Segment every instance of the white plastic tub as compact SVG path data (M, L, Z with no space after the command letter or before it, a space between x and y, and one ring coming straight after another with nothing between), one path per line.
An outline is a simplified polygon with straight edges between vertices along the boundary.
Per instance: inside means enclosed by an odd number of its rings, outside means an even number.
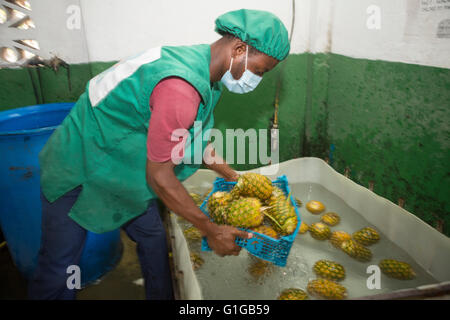
M435 279L439 282L436 287L446 287L445 282L450 281L450 239L427 224L414 215L388 200L379 196L368 189L354 182L337 172L325 162L318 158L298 158L279 164L278 171L269 177L274 178L281 175L287 175L290 184L297 183L314 183L322 186L343 200L350 207L356 211L371 224L383 232L386 237L402 249ZM173 255L176 274L180 275L178 279L181 299L202 299L202 291L190 262L188 246L181 230L177 223L176 217L173 213L171 217L170 232L173 236ZM188 190L205 190L210 187L217 175L209 170L200 170L183 183ZM250 170L255 173L261 170Z

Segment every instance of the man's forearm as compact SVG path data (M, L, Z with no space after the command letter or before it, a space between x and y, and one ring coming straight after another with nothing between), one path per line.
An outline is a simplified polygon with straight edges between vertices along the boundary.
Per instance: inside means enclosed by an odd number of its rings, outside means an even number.
M239 177L239 174L227 164L223 158L216 154L215 150L213 149L210 143L207 147L207 151L205 152L205 156L203 160L203 164L209 169L214 171L223 177L227 180L234 181Z
M166 168L155 171L150 174L149 175L147 167L147 180L149 184L158 196L170 210L181 216L190 222L200 230L203 235L207 234L209 229L214 228L215 224L210 221L206 215L202 213L179 180L176 177L172 169L168 169Z

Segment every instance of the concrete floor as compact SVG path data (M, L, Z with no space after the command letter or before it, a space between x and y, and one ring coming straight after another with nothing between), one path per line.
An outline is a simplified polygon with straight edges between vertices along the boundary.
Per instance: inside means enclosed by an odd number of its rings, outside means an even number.
M121 237L123 245L123 254L117 266L95 283L79 291L77 295L77 300L99 300L103 299L118 300L140 300L145 299L145 294L140 266L136 252L136 244L121 230ZM6 246L0 249L0 300L14 300L27 299L26 288L26 281L19 272L12 261L11 257Z
M77 295L77 300L99 300L103 299L112 300L140 300L145 299L145 291L144 289L142 275L136 251L136 245L121 229L121 238L123 245L123 254L118 265L95 284L89 286L79 291Z

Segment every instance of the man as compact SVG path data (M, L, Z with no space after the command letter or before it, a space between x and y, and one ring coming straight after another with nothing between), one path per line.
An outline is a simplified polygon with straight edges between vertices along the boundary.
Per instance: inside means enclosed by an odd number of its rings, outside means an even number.
M213 126L213 110L221 94L222 84L234 93L245 93L255 89L264 74L272 69L288 55L290 49L287 31L282 22L271 13L253 10L237 10L222 15L216 21L216 31L223 37L210 45L154 48L122 61L90 80L86 89L62 124L55 131L40 154L42 214L42 240L36 272L29 285L29 297L35 299L74 299L76 293L66 287L66 267L79 264L87 231L102 233L122 227L131 239L136 242L148 299L173 299L165 235L156 202L157 197L171 210L193 224L206 237L211 248L220 256L239 254L240 249L235 243L235 237L250 238L249 234L236 228L213 224L196 206L181 182L194 173L201 164L182 160L192 160L198 152L209 155L204 161L207 167L229 180L236 180L239 175L211 150L204 152L207 147L206 141L193 127L200 122L203 133ZM176 135L177 129L185 129L183 134ZM182 144L181 152L173 152Z

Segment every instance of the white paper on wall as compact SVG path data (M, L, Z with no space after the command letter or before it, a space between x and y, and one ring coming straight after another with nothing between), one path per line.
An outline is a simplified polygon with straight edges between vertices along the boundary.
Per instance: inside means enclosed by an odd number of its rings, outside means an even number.
M409 0L407 3L407 17L405 27L405 41L409 42L422 41L426 41L433 42L437 39L441 39L446 41L450 41L450 0Z

